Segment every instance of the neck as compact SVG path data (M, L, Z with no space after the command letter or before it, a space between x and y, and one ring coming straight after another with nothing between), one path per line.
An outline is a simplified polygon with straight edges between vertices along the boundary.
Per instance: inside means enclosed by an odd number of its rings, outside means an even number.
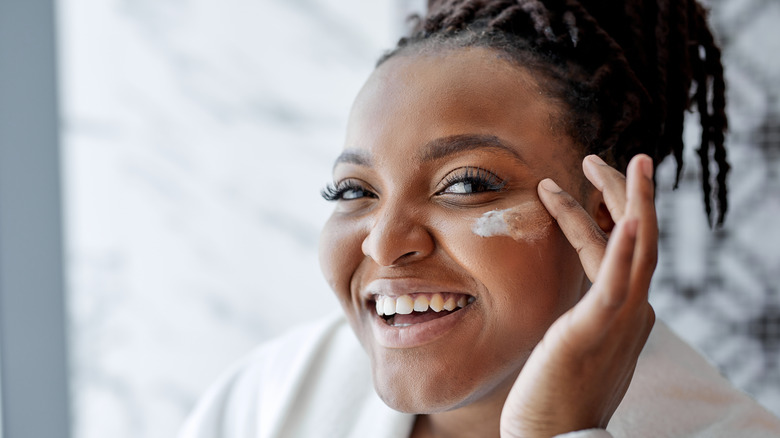
M471 437L498 437L500 433L500 418L504 403L512 384L498 390L478 401L453 410L430 414L422 414L417 416L410 438Z

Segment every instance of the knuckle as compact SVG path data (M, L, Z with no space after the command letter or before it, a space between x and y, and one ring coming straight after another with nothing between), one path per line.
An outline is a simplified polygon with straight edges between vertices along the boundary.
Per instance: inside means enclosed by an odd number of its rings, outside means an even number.
M579 202L571 196L566 193L561 192L563 193L559 193L559 203L564 209L569 210L576 210L581 208Z
M609 187L615 189L620 190L625 188L626 184L626 177L621 173L615 169L611 169L611 172L609 173L610 177L607 183Z
M600 228L594 224L591 224L591 226L587 228L586 235L587 240L592 242L597 243L603 246L607 246L606 245L608 238L605 232Z
M613 206L610 210L610 215L614 218L613 220L617 221L625 215L625 206L626 205L622 204L621 205Z
M580 235L583 239L578 240L574 247L578 253L586 249L595 244L605 248L608 239L606 234L597 226L595 224L591 224L585 228Z

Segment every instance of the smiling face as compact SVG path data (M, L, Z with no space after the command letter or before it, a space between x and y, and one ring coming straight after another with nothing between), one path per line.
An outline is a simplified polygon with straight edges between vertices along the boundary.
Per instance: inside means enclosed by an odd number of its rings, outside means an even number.
M397 55L382 64L371 76L352 107L344 151L334 167L334 185L327 195L336 200L335 210L322 232L320 250L321 267L371 360L376 391L390 407L407 412L427 414L479 403L501 403L529 354L554 320L578 301L588 284L575 252L537 198L537 183L550 176L568 193L584 194L579 148L554 125L560 108L542 93L532 75L489 49L465 48L434 55ZM534 219L512 225L537 237L527 240L505 236L481 237L471 230L477 220L487 212L517 207ZM588 210L595 209L587 199L580 199Z

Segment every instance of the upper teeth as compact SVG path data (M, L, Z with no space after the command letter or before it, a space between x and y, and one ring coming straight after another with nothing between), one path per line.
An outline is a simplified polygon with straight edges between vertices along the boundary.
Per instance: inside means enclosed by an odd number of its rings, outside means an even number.
M444 310L452 311L457 307L464 307L475 300L475 298L460 294L446 294L446 297L439 293L430 295L420 294L413 298L409 295L403 295L396 298L382 295L376 295L376 311L379 316L399 314L410 314L414 311L421 312L426 312L429 308L437 312Z

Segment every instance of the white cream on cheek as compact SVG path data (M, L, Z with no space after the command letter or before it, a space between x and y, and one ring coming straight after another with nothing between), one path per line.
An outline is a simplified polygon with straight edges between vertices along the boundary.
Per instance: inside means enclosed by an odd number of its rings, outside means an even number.
M516 240L534 241L544 238L549 231L552 220L545 207L536 202L530 202L509 209L488 211L476 220L472 227L472 231L481 237L508 236Z

